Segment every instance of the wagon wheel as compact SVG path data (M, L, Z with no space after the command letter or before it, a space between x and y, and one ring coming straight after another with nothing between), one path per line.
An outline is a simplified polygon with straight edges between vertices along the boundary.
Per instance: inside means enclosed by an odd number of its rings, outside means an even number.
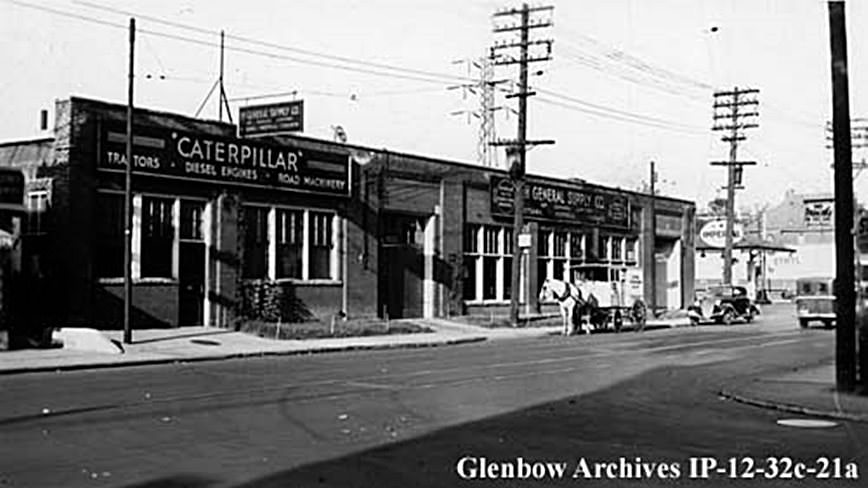
M644 330L646 324L647 318L647 308L645 303L641 300L636 300L633 305L630 311L632 320L633 320L635 329L638 331Z
M615 332L618 333L620 332L623 325L623 318L620 310L616 310L614 313L614 318L613 320Z

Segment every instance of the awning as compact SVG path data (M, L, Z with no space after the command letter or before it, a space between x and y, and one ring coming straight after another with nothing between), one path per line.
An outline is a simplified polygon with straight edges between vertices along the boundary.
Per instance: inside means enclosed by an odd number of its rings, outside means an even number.
M771 241L763 240L754 236L750 236L741 240L733 245L733 250L748 251L780 252L793 253L797 250ZM696 246L696 251L713 252L718 251L723 252L725 248L701 245Z

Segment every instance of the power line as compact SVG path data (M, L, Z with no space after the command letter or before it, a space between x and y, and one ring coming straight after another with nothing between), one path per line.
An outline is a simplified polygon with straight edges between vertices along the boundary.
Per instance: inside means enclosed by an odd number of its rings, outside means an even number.
M428 83L445 84L444 80L428 76L392 73L352 66L344 66L317 60L306 59L248 48L236 46L226 46L227 50L264 57L318 66L326 68L355 72L378 76L403 79ZM121 29L127 29L123 25L96 18L43 6L33 5L16 0L0 0L20 6L110 27ZM147 29L138 29L139 32L187 43L212 48L219 47L219 42L207 41L177 34ZM443 74L437 76L443 78Z
M689 135L700 136L704 136L708 135L704 131L694 130L688 130L670 125L666 125L659 123L654 123L626 117L606 112L579 107L548 98L544 96L540 96L538 100L546 104L560 107L569 110L622 122L650 127L667 130Z
M595 113L599 115L641 123L689 132L694 132L698 134L705 134L706 128L668 120L609 107L598 104L557 92L540 88L535 88L538 92L582 106L589 107L588 113Z
M442 73L398 66L377 62L364 60L303 49L237 35L226 34L226 38L231 40L274 49L351 64L353 64L429 77L441 78L445 81L465 80L464 78ZM208 29L172 21L153 16L145 15L130 11L90 2L79 0L73 2L90 8L127 16L133 16L161 24L181 29L208 35L215 35L216 33Z

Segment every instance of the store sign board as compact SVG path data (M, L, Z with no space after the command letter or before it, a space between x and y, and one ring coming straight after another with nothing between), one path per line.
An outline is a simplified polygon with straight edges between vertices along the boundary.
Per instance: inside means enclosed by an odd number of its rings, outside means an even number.
M564 220L620 228L629 228L629 205L626 197L592 188L580 186L571 186L529 181L525 183L524 191L525 201L524 215L530 218L550 220ZM514 214L514 187L510 178L493 176L491 180L491 212L495 215L509 216Z
M806 227L833 227L834 199L818 199L810 200L806 199L804 202L804 222Z
M671 237L681 237L683 232L683 219L681 216L662 214L664 213L659 213L655 216L656 230L656 235Z
M699 237L702 243L709 247L724 248L726 239L726 221L725 219L707 221L701 228L699 233ZM732 230L733 244L736 244L744 238L744 229L742 224L734 221Z
M345 155L278 145L261 143L256 141L154 128L136 128L134 132L133 151L134 173L156 176L218 183L265 187L273 189L341 196L349 196L349 158ZM124 171L126 166L126 130L118 127L106 127L102 132L98 169L106 171Z
M241 137L269 134L277 134L303 131L303 101L297 100L295 101L285 102L263 105L241 107L239 111L239 129Z

